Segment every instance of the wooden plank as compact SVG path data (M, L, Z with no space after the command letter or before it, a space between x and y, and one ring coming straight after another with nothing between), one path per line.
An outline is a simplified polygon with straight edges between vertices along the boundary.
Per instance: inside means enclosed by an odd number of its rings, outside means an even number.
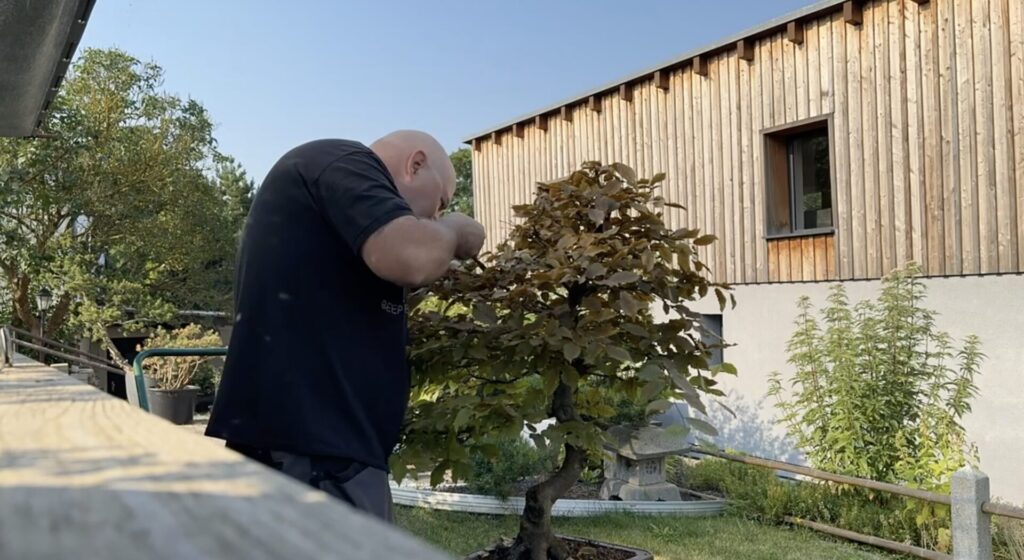
M789 245L790 265L790 281L803 281L803 259L801 238L792 238L787 240Z
M1008 244L1001 247L998 228L995 145L995 131L993 97L993 63L991 18L989 5L999 0L973 0L971 4L974 84L975 93L974 118L976 123L975 148L977 171L977 191L979 259L980 273L999 272L999 253L1008 251Z
M920 113L922 120L920 150L923 169L923 194L925 215L922 221L925 233L925 271L931 275L945 275L945 266L943 198L943 165L941 104L939 70L939 54L937 5L933 4L919 11L920 62L921 106Z
M909 258L922 266L923 270L928 271L927 246L928 237L926 215L924 174L922 169L925 132L922 128L923 117L922 110L924 93L922 89L922 62L920 24L920 10L909 7L903 11L903 31L905 55L903 63L906 74L906 146L907 186L909 199L908 214Z
M768 270L768 282L776 282L780 281L779 255L780 245L778 241L771 240L767 242Z
M439 552L405 532L360 513L344 503L226 449L221 442L196 435L59 372L16 355L16 365L0 373L0 447L5 468L0 469L0 538L4 558L137 558L309 559L333 556L342 551L351 558L447 558Z
M808 53L809 47L806 45L799 45L793 44L794 64L794 76L796 87L796 96L797 100L796 111L796 116L797 120L802 120L808 118L809 114L808 67Z
M805 41L805 28L803 22L796 21L792 21L787 24L786 33L786 37L789 42L796 44L803 44Z
M1011 60L1011 79L1012 83L1013 115L1014 161L1017 211L1018 271L1024 271L1024 3L1009 1L1009 29Z
M833 36L833 24L837 19L837 15L832 18L823 20L818 28L820 49L818 54L820 62L821 113L829 114L835 112L835 67L834 56L835 40Z
M958 98L957 111L959 136L960 182L961 233L964 274L977 274L982 270L980 259L980 236L978 186L978 147L974 75L975 69L971 6L971 0L964 0L954 3L954 16L956 39L955 47L956 57L957 94Z
M861 67L861 92L863 132L863 155L864 179L865 243L867 255L866 266L866 278L877 278L881 276L881 242L882 238L880 214L880 201L878 167L879 152L878 143L878 115L875 91L877 87L875 68L876 64L872 55L875 51L874 36L874 28L875 10L870 10L864 16L864 24L859 33L861 54L864 58Z
M881 238L879 257L881 262L880 275L886 275L898 266L895 259L894 210L893 151L891 129L893 120L890 105L889 70L888 9L889 2L873 5L870 14L874 44L875 72L874 76L875 96L878 175L877 186L878 190L879 210L877 225Z
M691 70L686 74L691 88L691 105L692 109L691 124L691 135L694 155L690 164L693 170L691 185L692 197L690 204L691 220L691 227L704 229L704 206L706 178L705 180L704 164L707 160L705 156L704 136L703 85L703 80ZM705 254L698 247L698 253L703 260Z
M912 255L913 242L911 234L911 196L909 178L909 155L908 120L909 115L908 82L911 78L907 73L906 62L906 45L902 2L885 3L888 13L888 71L890 126L891 158L892 162L891 173L893 219L892 230L894 240L893 267L902 267L914 259Z
M679 118L677 112L676 101L677 95L680 91L680 86L673 84L664 97L664 128L663 137L666 146L665 151L666 180L662 188L662 194L669 200L676 203L683 204L679 190L681 182L680 147L683 141L680 137L681 131L677 125ZM666 208L665 213L669 227L676 229L680 227L681 223L680 210L673 208ZM674 81L676 77L674 72L669 78Z
M815 247L813 237L798 238L801 245L802 280L807 281L811 281L816 279L815 274Z
M655 131L657 135L656 152L658 154L660 163L651 173L652 175L660 172L668 174L672 171L670 160L669 138L668 123L671 117L669 110L668 101L669 95L667 89L659 89L654 92L656 103L655 121L656 125Z
M754 215L753 192L757 187L753 181L754 174L753 165L753 128L752 123L753 105L759 105L759 100L755 103L752 99L753 81L751 76L754 72L749 64L738 63L739 78L738 87L740 113L739 117L740 153L739 163L741 171L738 188L740 195L740 215L742 226L743 258L743 278L746 283L757 282L756 233Z
M833 123L836 140L833 149L836 183L836 202L835 215L837 219L836 227L839 249L839 262L840 278L847 279L855 277L854 264L854 222L863 217L855 212L853 200L853 181L851 165L851 146L860 147L860 136L854 137L852 131L852 125L859 125L859 98L855 101L850 98L850 90L848 86L848 76L852 74L853 61L848 60L846 45L846 26L839 15L835 15L831 22L832 58L832 88L834 100L834 118Z
M694 99L695 95L692 80L692 72L685 71L681 73L682 83L682 89L677 93L681 97L676 101L681 103L681 112L683 120L682 146L680 155L685 158L683 169L684 173L682 184L684 194L683 203L687 208L683 222L684 227L693 228L696 224L696 218L697 206L695 202L699 181L696 171L696 155L699 151L694 130Z
M746 256L744 238L745 239L742 170L742 156L741 149L742 143L741 120L740 79L739 68L746 65L735 54L731 53L727 56L728 64L728 74L731 151L730 159L726 160L732 167L730 176L731 202L728 207L729 213L726 218L733 221L730 261L734 263L735 270L734 275L729 281L733 283L742 283L746 282L745 267Z
M832 280L838 278L836 271L835 239L834 236L826 236L826 249L827 279Z
M728 77L727 64L723 57L715 57L709 64L709 80L715 93L713 101L715 136L717 140L714 147L714 179L712 183L714 190L714 210L713 233L723 239L724 243L716 243L711 246L716 256L716 273L730 279L734 276L734 268L729 249L732 243L732 223L729 209L731 201L731 141L728 136L731 132L729 108Z
M959 140L955 117L957 113L958 102L957 87L955 76L955 27L952 19L954 10L952 3L938 1L935 5L938 16L939 85L942 144L941 154L942 168L940 175L943 192L943 224L945 275L960 275L963 270L963 256L960 223L961 218Z
M715 206L714 208L716 177L714 172L715 142L717 127L715 115L712 111L713 104L712 97L713 89L711 79L700 79L701 94L702 126L704 163L703 167L704 175L701 191L703 198L704 213L702 217L702 230L706 233L714 233ZM711 258L714 254L712 249L713 245L704 247L703 257L708 267L715 267L714 274L720 274L724 273Z
M991 15L993 102L995 184L997 188L996 205L998 228L998 270L1003 273L1018 271L1019 256L1017 222L1017 189L1022 187L1015 182L1014 153L1013 108L1015 104L1013 94L1009 0L991 0ZM1024 104L1024 97L1016 102ZM1024 136L1017 141L1024 142Z
M805 49L807 68L806 78L808 103L807 116L814 117L821 115L822 94L821 81L821 58L823 54L819 39L820 22L816 21L807 26L806 34L807 42Z
M813 279L817 281L828 280L828 264L827 241L828 236L815 236L813 240L814 247L813 251L814 257L814 272Z
M753 155L753 176L750 188L752 193L752 209L754 224L753 230L749 235L753 240L756 256L757 282L765 282L770 280L770 269L767 244L764 238L765 234L764 214L765 212L764 197L766 185L765 180L763 155L764 151L764 142L760 131L764 128L765 110L770 110L770 100L766 98L766 86L763 74L771 68L769 61L764 58L768 52L768 41L762 40L756 45L759 63L751 67L751 96L752 120L750 128L751 142L750 148Z
M798 107L796 68L796 46L787 41L780 41L781 46L785 94L785 115L786 123L791 123L799 119L797 107Z
M788 239L782 239L774 242L778 245L779 282L787 282L793 280L790 264L790 247Z
M775 34L772 39L771 45L772 77L773 83L772 96L773 106L771 127L779 126L787 122L786 109L786 95L784 61L784 53L782 47L782 38Z
M863 22L863 12L859 2L855 0L844 2L843 7L843 18L846 23L853 26L860 26Z

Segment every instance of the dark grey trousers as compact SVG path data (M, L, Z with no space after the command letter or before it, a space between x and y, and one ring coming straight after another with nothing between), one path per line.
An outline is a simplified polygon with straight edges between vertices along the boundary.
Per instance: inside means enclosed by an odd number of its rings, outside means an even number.
M346 502L356 508L393 524L393 505L389 482L389 474L385 471L353 462L332 458L314 457L279 451L257 449L247 446L228 443L229 448L271 467L289 476Z

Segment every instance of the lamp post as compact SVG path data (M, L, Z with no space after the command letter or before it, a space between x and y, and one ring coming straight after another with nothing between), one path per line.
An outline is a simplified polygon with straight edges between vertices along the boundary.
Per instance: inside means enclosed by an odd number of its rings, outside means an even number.
M45 337L45 320L46 314L52 304L52 294L48 288L44 287L38 291L36 298L37 307L40 314L40 328L39 337Z

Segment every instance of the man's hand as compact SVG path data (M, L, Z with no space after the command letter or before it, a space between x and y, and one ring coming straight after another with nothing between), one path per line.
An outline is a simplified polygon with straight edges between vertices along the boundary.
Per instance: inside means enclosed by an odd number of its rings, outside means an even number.
M440 223L455 233L457 241L457 245L454 255L458 260L476 257L482 249L486 236L483 226L472 218L462 213L453 212L445 215L439 219Z

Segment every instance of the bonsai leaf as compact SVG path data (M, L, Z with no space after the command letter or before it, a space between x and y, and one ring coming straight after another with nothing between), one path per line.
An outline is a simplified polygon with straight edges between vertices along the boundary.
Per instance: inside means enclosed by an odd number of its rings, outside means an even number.
M644 385L639 396L645 401L651 400L665 389L665 384L660 380L656 379Z
M567 361L571 362L578 358L581 352L581 348L577 345L570 341L566 341L563 346L563 350L564 356Z
M621 163L612 164L612 168L628 183L636 183L637 179L636 173L633 169L626 165Z
M628 283L636 282L640 278L639 275L631 271L619 271L600 283L609 286L616 286Z
M434 487L438 486L444 482L445 476L448 469L448 460L443 460L435 467L431 473L430 480L430 485Z
M489 305L478 303L473 306L473 317L477 320L487 325L492 326L497 323L497 317L493 309Z
M713 437L720 435L716 428L710 424L702 420L691 417L686 418L686 423L690 426L699 431Z
M670 400L664 399L660 399L650 403L645 410L649 413L659 413L663 412L668 409L672 404Z
M623 363L632 363L632 359L628 351L618 346L608 345L605 349L607 355Z
M601 210L597 209L590 209L588 212L588 216L594 223L598 225L602 224L605 220L605 212Z
M620 293L619 305L623 312L624 312L630 316L636 316L641 307L641 304L627 292Z
M661 378L663 374L661 366L654 362L649 361L637 371L637 376L641 379L648 380L648 381Z
M694 239L693 243L698 246L705 246L710 244L717 240L717 238L715 235L707 234Z

